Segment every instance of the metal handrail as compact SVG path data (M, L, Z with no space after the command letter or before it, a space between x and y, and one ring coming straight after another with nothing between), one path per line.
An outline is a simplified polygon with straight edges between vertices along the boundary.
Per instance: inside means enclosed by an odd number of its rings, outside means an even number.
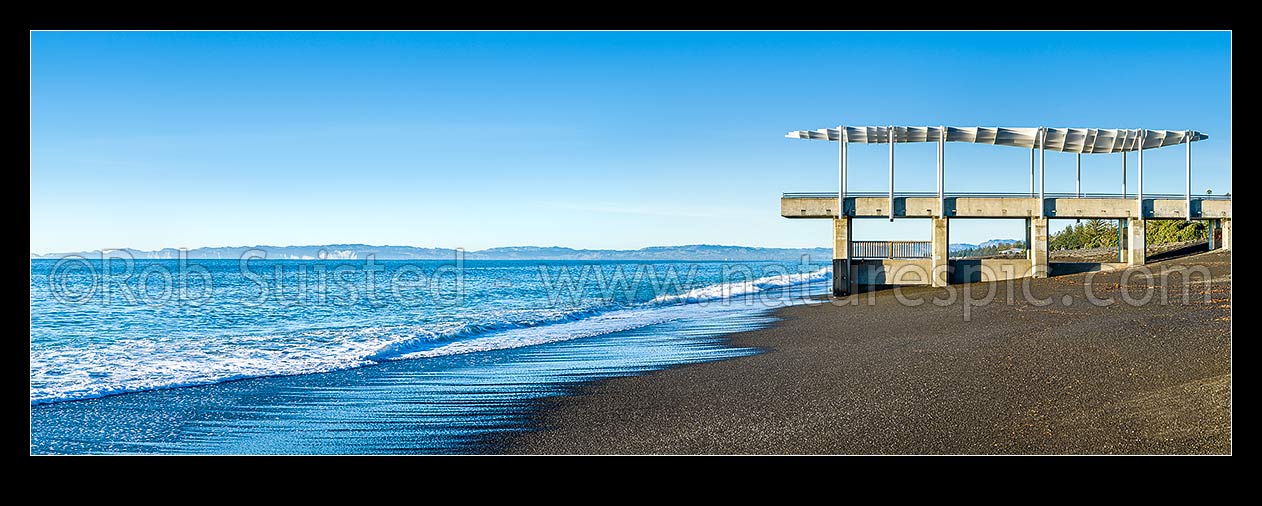
M984 192L964 192L960 193L944 193L945 198L970 197L995 198L1038 198L1030 193ZM1096 193L1085 193L1080 196L1074 193L1045 193L1044 198L1081 198L1136 199L1136 194ZM837 198L838 192L794 192L782 194L782 198L788 199L805 198ZM1183 194L1160 194L1144 193L1144 200L1160 199L1184 200L1187 196ZM894 197L937 197L937 192L909 192L899 191L894 193ZM861 192L847 191L847 197L888 197L888 192L875 192L869 191ZM1231 200L1231 195L1191 195L1192 200Z
M932 253L932 243L928 241L851 241L851 253L850 258L859 259L892 259L915 258L930 258Z

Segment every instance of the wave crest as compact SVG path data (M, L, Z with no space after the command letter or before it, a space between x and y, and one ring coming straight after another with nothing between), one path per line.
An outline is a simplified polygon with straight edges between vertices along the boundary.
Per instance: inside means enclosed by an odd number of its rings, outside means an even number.
M753 280L734 282L720 283L690 290L681 294L659 296L651 302L659 304L696 303L745 297L775 289L781 289L829 279L831 274L831 266L807 273L792 273L761 277Z

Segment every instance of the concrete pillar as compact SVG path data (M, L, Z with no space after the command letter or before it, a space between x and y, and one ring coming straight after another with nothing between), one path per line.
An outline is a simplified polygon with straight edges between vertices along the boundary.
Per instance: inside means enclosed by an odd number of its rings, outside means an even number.
M1032 277L1037 278L1046 278L1048 275L1048 218L1029 218L1029 224L1030 246L1030 256L1032 272Z
M832 289L834 296L842 297L850 295L855 290L850 267L851 217L845 216L833 219L833 285Z
M1133 218L1128 218L1126 225L1127 232L1126 251L1126 262L1132 266L1144 265L1146 261L1145 220Z
M1232 243L1231 234L1231 218L1225 218L1220 220L1219 226L1221 229L1221 242L1220 249L1231 249L1231 241Z
M949 247L948 218L932 218L932 235L931 239L932 261L931 285L935 287L945 287L948 283Z
M1206 220L1207 228L1207 234L1208 250L1213 250L1218 248L1218 242L1215 238L1216 229L1218 224L1218 220Z

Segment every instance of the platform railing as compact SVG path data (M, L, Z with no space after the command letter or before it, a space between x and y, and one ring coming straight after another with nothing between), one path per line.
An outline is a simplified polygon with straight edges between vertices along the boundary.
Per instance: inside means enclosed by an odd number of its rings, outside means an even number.
M851 241L851 259L894 259L931 258L932 248L930 241Z

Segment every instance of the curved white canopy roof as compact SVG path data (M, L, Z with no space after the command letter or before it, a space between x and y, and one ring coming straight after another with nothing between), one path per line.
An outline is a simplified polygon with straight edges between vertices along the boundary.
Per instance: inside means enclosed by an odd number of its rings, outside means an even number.
M1113 153L1137 150L1141 133L1144 137L1143 150L1208 139L1208 135L1192 130L1106 129L1084 128L1050 128L1046 129L1046 144L1045 149L1073 153ZM1038 147L1039 128L906 126L892 127L894 142L937 142L941 133L945 130L946 141L986 144L1031 148ZM837 141L844 132L848 143L888 143L891 126L865 126L792 131L785 135L790 138Z

